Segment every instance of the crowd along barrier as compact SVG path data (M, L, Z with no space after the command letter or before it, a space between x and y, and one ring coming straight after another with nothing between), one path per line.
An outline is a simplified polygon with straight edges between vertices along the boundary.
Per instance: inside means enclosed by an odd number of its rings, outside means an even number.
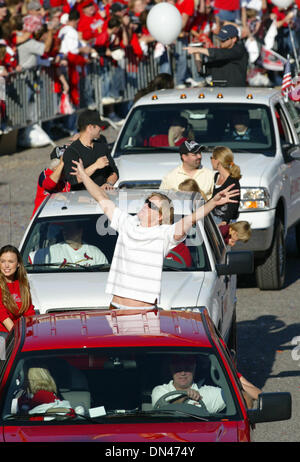
M154 47L149 47L148 54L140 59L135 55L131 49L127 50L125 56L117 61L93 59L90 63L79 69L77 88L78 96L78 102L73 108L76 113L88 107L93 107L98 109L103 117L104 109L108 96L115 102L128 102L133 100L138 90L145 88L154 77L165 69L174 72L174 66L162 69L158 60L154 56ZM51 64L46 66L39 66L18 72L11 73L6 77L0 77L0 98L1 102L0 123L0 133L7 133L13 130L27 127L32 124L40 123L64 116L60 111L60 103L61 93L57 93L57 85L58 77L56 65ZM59 69L64 72L68 79L68 69Z

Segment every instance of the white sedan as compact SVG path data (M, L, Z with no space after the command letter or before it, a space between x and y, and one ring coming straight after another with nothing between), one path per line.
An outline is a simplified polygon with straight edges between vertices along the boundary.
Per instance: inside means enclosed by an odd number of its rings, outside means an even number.
M104 291L117 237L117 233L109 226L109 222L99 206L86 191L69 192L50 195L40 207L31 221L20 245L20 250L24 260L28 274L35 308L41 313L71 310L104 309L110 305L111 296ZM222 237L211 216L207 216L204 221L199 221L181 247L173 249L164 261L160 307L166 310L193 310L206 306L214 323L224 338L234 347L235 343L236 274L252 271L252 254L248 252L235 252L227 251ZM109 194L119 207L132 214L136 214L151 191L115 190ZM191 193L173 192L166 192L173 201L176 220L192 211L195 198ZM197 200L203 201L198 194Z

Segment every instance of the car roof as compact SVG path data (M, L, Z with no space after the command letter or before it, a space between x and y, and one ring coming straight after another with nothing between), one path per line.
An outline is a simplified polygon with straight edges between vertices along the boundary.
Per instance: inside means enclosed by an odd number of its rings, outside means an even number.
M110 199L118 206L129 213L137 213L142 206L146 198L153 192L166 194L172 200L175 214L186 214L191 213L193 207L193 203L191 199L199 201L198 205L204 203L202 198L199 193L195 193L174 191L125 189L117 190L117 189L107 193ZM53 194L46 199L43 204L38 213L38 217L53 217L79 215L102 214L103 211L99 204L94 200L86 190L74 191L66 193L61 193Z
M170 90L162 90L151 92L141 98L135 103L134 107L151 104L153 106L163 104L179 104L208 102L211 103L236 103L269 104L270 99L274 97L280 97L280 92L274 88L244 87L205 87L201 88L187 88L183 90L172 89Z
M104 311L96 311L54 313L22 318L22 325L25 329L24 342L22 351L50 350L78 348L113 347L157 347L161 346L190 347L212 347L207 331L209 320L207 310L203 308L198 312L151 310L136 312L116 310Z

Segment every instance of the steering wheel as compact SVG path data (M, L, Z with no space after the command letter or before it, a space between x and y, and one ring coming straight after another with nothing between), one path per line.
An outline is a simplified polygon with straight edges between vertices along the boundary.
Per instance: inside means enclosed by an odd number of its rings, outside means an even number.
M166 393L160 397L154 406L154 409L157 409L166 405L172 404L165 398L176 395L180 395L178 398L182 396L185 396L185 400L190 399L186 391L178 391L177 390ZM203 409L205 413L205 415L209 415L209 413L202 399L200 397L198 401L200 403L202 411Z

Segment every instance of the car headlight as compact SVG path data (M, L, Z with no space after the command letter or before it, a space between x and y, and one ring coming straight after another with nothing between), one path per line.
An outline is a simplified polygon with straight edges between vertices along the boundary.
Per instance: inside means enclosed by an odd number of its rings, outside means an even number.
M250 210L248 211L255 210L264 210L269 209L270 205L270 196L268 190L265 188L259 188L250 187L246 188L241 188L240 202L240 206L239 210L241 211Z

